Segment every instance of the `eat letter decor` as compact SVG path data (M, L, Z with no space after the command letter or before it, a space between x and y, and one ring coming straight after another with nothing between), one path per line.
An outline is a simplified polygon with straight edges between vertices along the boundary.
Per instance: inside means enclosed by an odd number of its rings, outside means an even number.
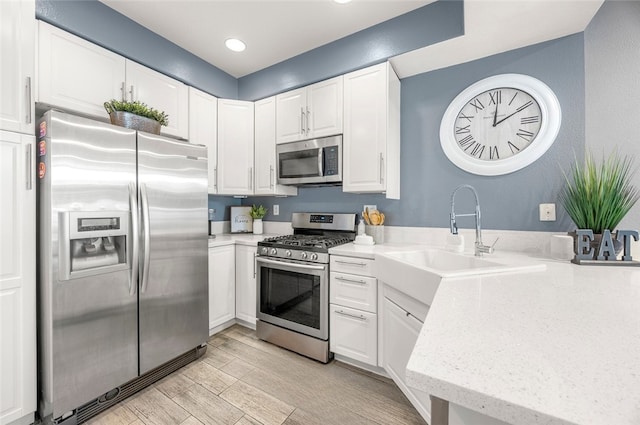
M638 231L632 230L621 230L617 231L615 241L621 243L623 247L623 255L621 260L617 260L614 247L614 240L609 230L604 230L598 248L593 247L594 235L593 231L589 229L581 229L576 231L577 238L575 246L575 256L572 262L576 264L585 265L610 265L639 266L640 262L633 260L631 254L631 239L638 242L639 236Z

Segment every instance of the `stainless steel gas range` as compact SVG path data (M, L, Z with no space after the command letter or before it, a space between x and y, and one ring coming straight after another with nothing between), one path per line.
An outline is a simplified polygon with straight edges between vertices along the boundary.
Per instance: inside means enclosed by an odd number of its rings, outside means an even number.
M329 248L350 242L355 239L357 214L295 213L292 217L293 235L280 236L266 239L258 244L257 261L257 337L327 364L331 357L329 350Z

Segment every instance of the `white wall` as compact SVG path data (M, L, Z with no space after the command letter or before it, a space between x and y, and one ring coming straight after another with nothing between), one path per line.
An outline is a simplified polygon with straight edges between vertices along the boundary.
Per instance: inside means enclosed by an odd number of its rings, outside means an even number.
M617 147L620 153L634 155L636 159L636 166L640 167L640 1L617 1L607 0L603 5L585 31L585 124L586 146L597 158L603 153L607 154ZM640 230L640 201L625 218L619 228ZM634 177L634 185L640 189L640 171Z

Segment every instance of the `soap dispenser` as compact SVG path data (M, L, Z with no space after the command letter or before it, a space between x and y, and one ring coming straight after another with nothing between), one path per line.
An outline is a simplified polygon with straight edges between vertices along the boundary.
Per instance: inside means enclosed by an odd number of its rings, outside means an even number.
M359 223L357 231L357 235L364 235L365 233L365 227L363 219L361 218Z

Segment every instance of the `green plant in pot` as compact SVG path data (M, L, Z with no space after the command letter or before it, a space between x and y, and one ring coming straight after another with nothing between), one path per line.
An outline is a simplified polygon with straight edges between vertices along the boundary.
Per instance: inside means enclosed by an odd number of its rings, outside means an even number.
M262 220L267 213L267 209L263 205L257 206L253 204L250 211L250 214L253 219L253 234L263 234L263 224Z
M105 109L109 115L112 124L156 134L160 134L160 130L161 126L167 126L169 122L168 116L165 112L157 110L139 101L120 101L114 99L104 103Z
M584 164L576 161L569 174L565 174L566 184L560 194L560 199L566 211L579 229L591 229L596 236L594 242L594 249L599 244L601 235L604 230L609 230L613 233L620 222L636 203L639 197L638 189L630 182L636 170L633 165L633 157L627 156L621 157L616 151L597 164L591 153L586 153ZM622 249L622 245L614 241L616 255Z

